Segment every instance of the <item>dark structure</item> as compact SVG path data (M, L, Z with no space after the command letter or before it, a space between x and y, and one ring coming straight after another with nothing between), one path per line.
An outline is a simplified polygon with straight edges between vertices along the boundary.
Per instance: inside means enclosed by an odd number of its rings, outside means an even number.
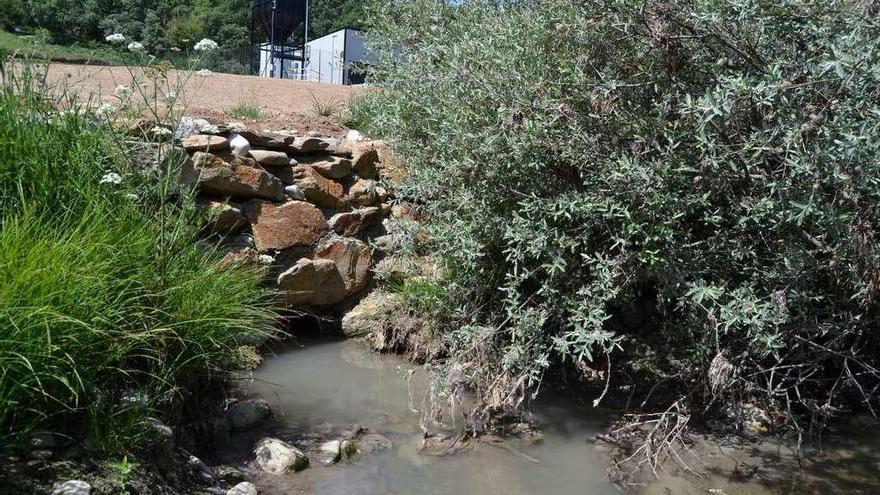
M309 0L253 0L251 24L252 44L258 48L257 52L268 52L270 77L276 77L276 66L281 67L277 72L277 77L284 77L285 61L300 61L299 67L305 66L305 47L308 41L308 30ZM251 64L253 69L255 65L252 59Z

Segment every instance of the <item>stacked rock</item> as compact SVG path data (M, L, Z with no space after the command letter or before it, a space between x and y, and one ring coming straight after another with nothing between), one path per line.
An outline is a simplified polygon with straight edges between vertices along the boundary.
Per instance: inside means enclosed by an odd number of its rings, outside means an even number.
M373 142L258 130L233 124L229 126L211 126L217 134L197 133L179 137L182 163L182 182L198 189L198 205L209 212L209 230L228 239L246 238L247 242L228 242L239 247L228 255L230 262L252 257L270 265L273 281L288 306L332 306L366 288L373 259L369 241L384 234L383 220L390 212L388 191L381 185L379 153Z

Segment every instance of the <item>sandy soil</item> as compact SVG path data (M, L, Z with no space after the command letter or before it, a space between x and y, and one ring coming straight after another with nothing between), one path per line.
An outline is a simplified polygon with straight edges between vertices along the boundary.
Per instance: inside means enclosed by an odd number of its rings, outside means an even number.
M315 100L324 103L333 103L340 113L346 108L350 98L362 92L360 88L313 82L273 79L250 76L216 74L207 77L183 71L171 71L161 85L164 93L173 90L179 93L187 114L207 118L211 120L242 121L228 115L229 109L243 102L258 106L263 114L258 123L266 128L279 129L294 129L301 131L317 130L326 133L335 134L341 130L335 119L317 116L314 108ZM57 64L49 66L47 77L48 82L57 87L66 87L68 91L85 98L91 95L111 103L120 101L113 96L116 85L131 85L133 78L141 84L151 79L138 69L131 71L125 67L93 66ZM176 91L182 84L184 91Z

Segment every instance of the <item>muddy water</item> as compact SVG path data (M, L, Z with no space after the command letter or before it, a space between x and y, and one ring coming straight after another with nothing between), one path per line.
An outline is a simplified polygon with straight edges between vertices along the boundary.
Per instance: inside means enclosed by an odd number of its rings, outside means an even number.
M418 368L392 356L376 354L353 341L315 344L269 358L254 376L255 381L247 385L249 392L270 401L276 413L281 413L282 432L308 450L310 437L332 439L355 423L387 437L392 443L392 449L365 454L343 464L327 467L316 465L287 477L263 476L257 480L263 493L366 494L570 494L608 495L621 493L605 479L605 460L586 439L600 430L602 418L589 411L578 414L564 408L547 405L535 413L545 426L543 441L538 443L506 442L501 446L482 443L454 455L423 455L417 450L423 436L418 426L425 389L425 376Z
M368 452L336 465L325 466L313 461L310 468L295 474L276 476L252 472L262 494L487 494L606 495L623 493L605 479L608 460L588 439L599 432L606 418L587 406L545 399L536 405L534 413L544 432L543 442L506 441L500 444L480 443L454 455L427 455L417 449L423 438L419 426L426 382L424 371L393 356L375 354L356 341L318 343L270 357L244 386L248 393L269 400L276 415L274 423L242 440L251 443L264 434L280 437L311 453L321 442L342 437L355 424L385 436L393 444L390 449ZM771 444L722 446L709 442L696 446L702 458L692 462L700 477L662 474L660 479L634 490L643 495L681 495L713 493L719 495L824 494L880 494L880 428L865 426L829 442L824 455L805 462L797 459L792 452ZM246 457L236 460L246 465Z

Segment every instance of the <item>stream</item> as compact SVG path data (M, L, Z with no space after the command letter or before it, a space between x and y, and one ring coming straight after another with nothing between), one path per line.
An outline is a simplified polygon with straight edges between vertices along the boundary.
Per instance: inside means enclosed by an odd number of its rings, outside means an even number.
M601 431L609 416L590 407L559 399L542 397L532 410L544 434L543 441L480 442L463 451L449 455L426 455L418 450L422 438L419 423L427 379L424 370L395 356L376 354L357 341L325 341L271 355L242 387L246 394L267 400L273 408L274 421L258 430L240 434L232 441L238 445L225 461L246 467L250 445L264 435L279 437L309 452L324 441L340 438L356 424L391 441L390 448L370 451L332 466L313 461L308 469L282 476L250 471L262 494L486 494L607 495L624 493L606 479L608 457L588 440ZM711 458L699 478L665 474L635 492L646 495L712 494L719 495L823 494L880 494L880 429L873 426L842 438L868 440L860 443L848 442L829 443L820 458L800 463L793 454L777 445L752 445L730 451L714 445L705 449Z

